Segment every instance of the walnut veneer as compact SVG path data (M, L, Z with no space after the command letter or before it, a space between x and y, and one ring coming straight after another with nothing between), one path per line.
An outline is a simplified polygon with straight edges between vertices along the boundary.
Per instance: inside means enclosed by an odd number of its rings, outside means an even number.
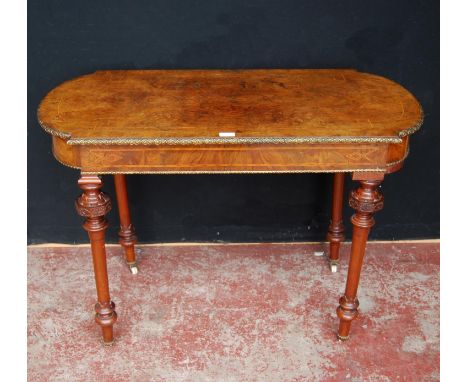
M121 226L120 241L131 269L136 273L135 243L136 235L131 220L124 174L219 173L238 173L327 172L334 173L332 214L328 235L331 265L336 268L339 258L339 247L344 238L342 215L344 173L350 173L361 185L351 193L350 204L357 212L352 218L353 230L351 255L346 288L337 311L340 322L338 338L348 338L351 322L357 315L358 301L356 296L367 237L374 222L373 214L384 206L378 187L385 175L400 169L409 152L409 136L422 126L423 115L420 105L407 90L386 78L349 69L296 70L131 70L99 71L70 80L52 90L41 102L38 111L39 124L51 135L54 157L63 164L81 171L79 186L83 191L76 204L79 214L87 218L84 226L90 236L98 297L96 308L96 322L102 327L104 343L111 343L113 339L112 328L117 316L109 295L104 238L107 223L104 216L110 210L110 199L101 191L102 183L98 174L114 174Z

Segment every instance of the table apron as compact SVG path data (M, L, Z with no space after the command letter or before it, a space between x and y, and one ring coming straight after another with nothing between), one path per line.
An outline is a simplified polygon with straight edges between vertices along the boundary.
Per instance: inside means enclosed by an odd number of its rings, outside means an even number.
M79 146L80 167L83 172L109 173L116 172L166 172L170 173L203 172L304 172L324 171L386 170L387 144L365 144L353 145L331 144L309 144L297 145L227 145L193 146Z

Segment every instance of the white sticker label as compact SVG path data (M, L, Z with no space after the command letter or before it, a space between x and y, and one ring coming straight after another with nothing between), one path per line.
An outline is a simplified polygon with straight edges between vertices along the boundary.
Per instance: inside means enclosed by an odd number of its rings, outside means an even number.
M236 136L235 132L219 132L219 137L234 137Z

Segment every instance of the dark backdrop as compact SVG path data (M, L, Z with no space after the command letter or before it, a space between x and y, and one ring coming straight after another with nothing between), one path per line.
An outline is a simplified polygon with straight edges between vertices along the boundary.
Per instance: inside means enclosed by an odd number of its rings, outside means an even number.
M439 4L436 0L303 1L242 1L212 0L194 1L58 1L29 1L28 15L28 238L30 243L53 242L83 242L87 239L72 205L79 192L76 183L78 171L59 165L52 156L50 137L40 129L36 119L36 107L47 92L67 79L100 69L167 68L333 68L350 67L388 77L408 88L421 103L426 115L423 127L411 140L411 153L402 170L386 178L383 187L386 202L384 210L378 213L372 239L435 238L439 236ZM129 176L128 181L134 222L142 242L180 241L273 241L322 240L327 228L332 175L292 174L288 175L177 175ZM115 208L110 214L109 241L115 241L118 222ZM104 176L105 190L113 195L113 177ZM345 207L347 223L352 211ZM347 178L347 191L353 186Z

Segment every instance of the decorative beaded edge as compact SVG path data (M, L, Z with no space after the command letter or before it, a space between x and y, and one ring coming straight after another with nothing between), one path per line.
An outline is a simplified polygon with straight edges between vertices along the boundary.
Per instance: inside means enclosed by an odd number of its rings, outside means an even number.
M39 124L43 130L53 136L56 136L63 139L70 139L71 135L68 133L62 132L51 128L46 125L40 120L38 119Z
M401 143L403 139L395 137L234 137L230 138L224 137L195 137L191 138L71 138L66 143L70 145L194 145L217 144L285 144L292 143L296 144L301 143Z
M403 130L398 133L398 137L350 137L346 136L342 137L203 137L181 138L80 138L71 138L70 134L52 129L39 120L40 126L48 133L54 136L67 140L67 144L72 145L192 145L215 144L285 144L292 143L296 144L301 143L401 143L403 137L410 135L419 130L423 123L424 118L421 114L421 119L413 126Z
M205 174L274 174L297 173L337 173L360 172L384 172L387 170L379 168L380 169L356 169L334 170L255 170L251 171L245 170L228 170L196 171L150 171L152 170L144 171L82 171L81 174L86 175L96 175L103 174L101 175L114 174L136 174L134 175L143 174L175 175L182 174L190 175Z

